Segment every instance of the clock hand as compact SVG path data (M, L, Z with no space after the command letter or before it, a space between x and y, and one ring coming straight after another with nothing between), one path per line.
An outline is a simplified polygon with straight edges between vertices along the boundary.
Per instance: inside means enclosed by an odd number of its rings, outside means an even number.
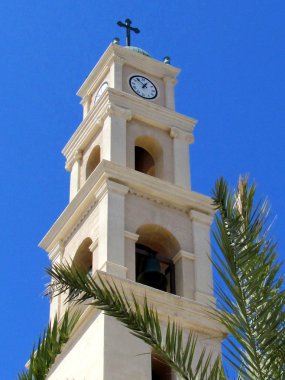
M145 83L142 87L142 88L146 88L148 83Z
M138 82L139 80L139 83L143 85L143 83L137 78L136 78Z

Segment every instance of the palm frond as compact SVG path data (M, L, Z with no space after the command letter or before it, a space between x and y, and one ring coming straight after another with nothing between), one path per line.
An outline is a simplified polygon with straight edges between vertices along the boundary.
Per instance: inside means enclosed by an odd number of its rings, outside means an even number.
M58 294L66 292L67 296L67 302L83 303L87 301L97 308L104 311L106 315L114 317L129 329L130 329L132 334L142 340L152 348L155 354L173 369L183 380L210 380L225 379L219 358L212 360L211 356L204 349L196 362L196 337L190 332L186 344L183 344L183 334L182 330L176 323L169 321L167 327L165 335L162 331L158 315L154 309L149 307L146 298L143 305L139 304L134 296L127 297L123 290L119 290L115 282L111 282L99 276L95 279L66 264L61 265L55 265L50 269L47 270L53 279L53 284Z
M213 195L214 204L218 212L216 216L216 226L213 234L218 247L215 251L213 263L222 281L217 288L219 304L218 320L226 326L232 336L228 341L227 349L231 361L245 379L281 379L285 369L285 340L284 327L285 313L284 309L285 299L283 280L280 274L280 265L276 260L276 245L268 235L269 231L268 220L269 210L266 202L255 204L254 199L256 190L254 185L249 186L247 179L240 179L237 192L232 193L224 180L221 179L217 181Z
M34 346L29 362L29 368L18 375L18 380L44 380L56 358L60 353L64 345L68 340L80 316L80 312L76 312L71 315L68 309L60 322L56 316L53 322L49 324L38 341L37 348Z

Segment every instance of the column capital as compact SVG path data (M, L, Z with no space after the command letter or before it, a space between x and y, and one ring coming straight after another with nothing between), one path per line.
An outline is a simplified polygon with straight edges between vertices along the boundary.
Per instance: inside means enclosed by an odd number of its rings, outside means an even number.
M209 226L211 225L213 218L214 215L205 214L195 210L190 210L188 213L188 214L190 217L191 221L196 222Z
M125 64L126 60L123 58L116 55L111 56L113 57L113 62L116 64L118 64L122 66Z
M82 99L80 102L81 105L83 105L87 103L91 100L92 96L91 94L86 94Z
M168 76L164 76L163 79L164 83L169 83L173 85L174 86L177 82L177 80L173 77Z
M59 240L55 246L51 249L48 255L50 260L52 261L56 261L58 258L62 258L64 253L65 247L65 246L62 240Z
M123 108L113 104L109 103L104 114L105 117L110 116L117 116L122 118L126 120L126 121L130 121L132 118L132 114L131 110Z
M188 252L184 250L180 250L173 258L173 260L172 258L174 264L176 264L176 262L183 258L187 259L192 261L195 260L195 254L190 252Z
M169 133L170 137L173 139L185 140L188 144L192 144L194 142L194 138L192 133L187 133L183 132L176 127L171 127Z
M101 185L101 186L98 190L95 196L97 201L99 201L108 193L116 193L124 196L125 195L128 193L129 189L129 187L125 186L115 182L108 179Z
M80 163L82 158L83 154L82 150L78 149L73 153L73 154L70 160L67 161L65 167L66 171L71 171L73 164L76 162Z
M139 235L135 233L127 231L126 229L124 233L125 237L126 238L135 242L137 242L138 238L139 240Z
M98 246L98 238L95 238L95 239L89 247L89 250L93 253Z

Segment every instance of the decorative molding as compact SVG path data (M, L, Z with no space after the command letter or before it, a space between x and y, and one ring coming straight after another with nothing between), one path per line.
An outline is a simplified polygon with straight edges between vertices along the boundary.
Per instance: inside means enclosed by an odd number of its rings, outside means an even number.
M160 205L162 205L165 207L179 211L187 214L188 211L187 208L182 207L178 207L174 205L170 202L167 202L162 200L158 197L150 196L146 193L137 191L130 186L129 188L130 190L128 191L132 194L150 201L152 201Z
M164 76L163 79L164 83L167 84L165 83L170 83L174 86L177 82L177 80L173 77L168 76Z
M81 164L82 156L83 158L83 153L81 149L77 149L74 153L71 159L67 163L66 161L65 170L67 171L71 171L74 163L77 162L80 164Z
M93 253L96 249L98 246L98 237L95 238L95 239L89 247L89 250Z
M128 62L129 65L135 67L139 70L145 71L149 74L154 75L161 78L162 76L176 77L181 70L171 65L165 65L164 63L153 58L142 55L125 48L119 45L113 44L111 43L107 49L104 53L99 61L85 80L80 88L77 93L78 96L83 97L88 93L92 92L94 88L94 83L98 83L95 78L102 78L106 73L106 69L110 68L111 64L115 59L121 61Z
M102 95L96 104L96 107L92 107L86 116L72 136L62 151L68 162L72 159L73 152L78 149L84 150L94 135L102 126L105 119L112 110L112 106L119 107L115 109L127 120L134 119L150 124L154 128L158 128L165 131L170 132L170 129L175 128L181 138L186 139L189 143L193 142L193 135L192 133L197 121L194 119L178 113L172 110L154 103L145 102L144 100L122 91L112 88L107 88Z
M133 295L141 306L147 297L149 305L155 305L160 321L168 322L169 318L174 320L184 329L190 329L196 331L197 333L208 334L216 339L223 337L227 334L226 329L217 321L210 317L210 311L213 312L212 307L205 303L164 292L136 282L103 272L97 272L95 278L95 282L98 275L108 281L114 282L117 286L123 287L126 296L131 304Z
M76 229L75 224L78 225L78 221L98 198L98 191L106 181L109 181L109 188L115 190L121 189L121 193L125 194L127 190L145 198L155 200L159 203L178 210L185 212L195 219L197 215L205 215L206 220L210 221L215 212L213 207L211 198L195 192L187 190L176 185L120 165L103 159L80 189L76 195L68 205L61 215L39 244L43 249L48 250L56 244L59 239L66 241L66 235L70 236L70 231ZM112 188L110 182L115 183Z
M87 218L96 207L98 204L97 200L95 199L93 199L93 201L85 211L85 212L81 214L80 218L65 238L64 241L65 246L67 243L71 238L78 230Z
M121 195L124 196L129 192L129 188L128 187L123 185L116 182L110 181L112 180L107 179L101 186L96 193L96 198L99 203L103 197L108 193L116 193Z
M195 210L190 210L189 213L190 218L193 222L197 222L203 224L207 226L209 226L212 224L213 216L213 215L206 214Z
M187 259L192 261L195 260L195 254L188 252L184 250L180 250L173 258L173 260L172 258L174 264L176 264L176 262L183 258Z
M194 137L192 133L184 133L176 127L171 127L169 134L172 139L177 139L184 140L190 144L192 144L194 141Z
M114 54L112 54L112 56L113 62L122 66L126 63L126 59L125 59Z
M132 114L131 110L117 106L113 104L109 103L106 110L106 116L114 116L121 117L127 121L130 121L132 118Z
M172 127L169 132L169 134L172 139L177 138L178 138L179 134L178 129L174 127Z
M65 246L62 240L59 240L55 246L51 249L48 256L49 256L49 258L52 262L57 260L58 258L62 258L64 254Z
M125 230L124 233L125 238L126 238L135 242L139 239L139 235L135 233L130 232Z

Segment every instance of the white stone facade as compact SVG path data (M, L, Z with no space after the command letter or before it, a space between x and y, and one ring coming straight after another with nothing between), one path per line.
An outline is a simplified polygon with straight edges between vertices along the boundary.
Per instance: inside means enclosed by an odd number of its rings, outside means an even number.
M77 94L82 97L83 120L63 150L66 160L66 169L70 171L70 202L40 244L48 253L52 262L78 262L95 276L98 270L112 276L141 300L147 295L149 302L155 306L163 323L167 323L168 317L176 319L188 335L189 327L199 335L199 345L208 347L217 355L220 351L220 344L223 334L218 325L207 317L206 311L210 302L214 301L212 293L212 270L210 260L210 241L209 230L214 212L209 197L190 191L189 143L193 143L193 130L196 120L174 112L174 87L179 70L175 68L117 45L110 45ZM79 380L100 380L151 379L151 350L114 320L88 306L75 333L54 365L49 376L50 380L74 379ZM136 283L136 243L145 245L171 260L175 266L176 295L165 292ZM129 86L129 77L134 74L147 76L158 88L158 97L151 101L137 97ZM64 295L53 299L51 303L51 319L57 312L61 317L65 309ZM145 155L145 166L150 165L149 172L137 169L137 149ZM108 86L98 100L98 90L106 81Z

